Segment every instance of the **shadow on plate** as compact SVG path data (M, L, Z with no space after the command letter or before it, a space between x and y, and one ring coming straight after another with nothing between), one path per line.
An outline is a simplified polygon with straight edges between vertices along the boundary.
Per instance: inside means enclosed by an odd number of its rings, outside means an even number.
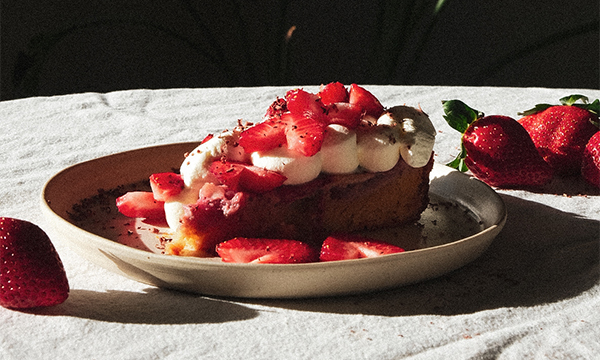
M534 202L507 195L501 195L508 209L508 220L506 226L486 252L474 262L445 276L425 282L387 291L354 296L296 300L241 300L241 302L305 311L351 314L362 314L386 316L398 316L428 314L450 315L465 314L505 307L533 306L560 301L574 297L597 285L600 277L599 269L600 249L600 221L587 219Z
M183 293L175 291L167 291L156 288L146 288L144 293L115 290L111 290L104 292L76 289L72 289L69 297L64 303L54 307L31 310L26 312L42 315L57 316L68 316L107 322L134 324L185 324L220 323L252 319L257 316L258 312L245 306L222 300L203 297L199 295Z

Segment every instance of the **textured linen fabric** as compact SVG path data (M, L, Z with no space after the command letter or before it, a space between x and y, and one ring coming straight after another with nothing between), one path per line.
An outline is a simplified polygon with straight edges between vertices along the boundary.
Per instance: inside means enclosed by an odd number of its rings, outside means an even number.
M0 354L2 359L227 359L231 358L260 359L591 359L600 355L600 249L600 194L576 178L556 180L543 191L498 190L508 209L508 220L502 232L480 258L460 269L436 279L387 291L350 296L314 299L268 300L218 298L154 288L109 272L76 255L71 249L54 241L65 267L72 288L68 301L56 307L26 311L0 310ZM0 102L0 215L26 219L46 228L40 209L40 192L45 182L61 169L83 161L136 148L176 142L200 140L209 133L236 125L238 119L258 121L274 98L282 96L289 87L141 90L31 98ZM539 103L555 103L564 96L580 92L592 99L600 98L599 90L569 89L403 86L365 86L387 106L405 104L420 107L429 114L438 131L435 160L445 164L458 153L460 135L444 123L441 100L458 99L485 113L513 116Z

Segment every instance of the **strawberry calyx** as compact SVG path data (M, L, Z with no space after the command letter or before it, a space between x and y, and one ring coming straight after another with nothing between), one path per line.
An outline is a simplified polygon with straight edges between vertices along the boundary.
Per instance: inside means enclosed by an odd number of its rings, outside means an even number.
M578 94L572 94L574 95L565 96L559 100L562 105L571 106L575 106L588 111L595 114L600 114L600 100L597 99L590 103L588 97ZM528 110L518 113L518 115L526 116L535 114L543 111L551 107L559 105L553 104L549 104L543 103L541 104L537 104L532 108ZM577 103L580 99L582 103ZM599 124L594 124L597 126Z
M444 112L444 118L451 127L463 134L464 134L471 124L477 120L484 117L484 113L470 107L460 100L450 100L448 101L442 101ZM468 169L465 163L465 159L467 155L463 142L461 140L461 150L454 160L445 165L458 170L465 173Z

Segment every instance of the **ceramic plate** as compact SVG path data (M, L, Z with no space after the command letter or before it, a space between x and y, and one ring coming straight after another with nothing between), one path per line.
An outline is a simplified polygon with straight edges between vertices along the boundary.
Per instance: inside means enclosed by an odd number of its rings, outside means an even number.
M423 214L419 224L370 233L370 235L395 243L405 248L406 252L376 258L307 264L233 264L221 262L219 258L194 258L162 255L159 248L160 238L169 236L168 229L162 224L149 224L137 219L128 219L119 214L114 206L114 197L129 189L129 183L144 186L150 174L175 170L183 160L184 153L194 148L198 143L180 143L140 149L116 154L77 164L58 173L45 184L42 194L42 210L48 222L50 235L54 241L65 243L82 256L102 267L146 284L208 295L257 298L292 298L340 295L372 291L401 286L437 277L459 268L479 257L487 248L506 223L506 210L502 199L486 184L437 163L431 172L430 205Z

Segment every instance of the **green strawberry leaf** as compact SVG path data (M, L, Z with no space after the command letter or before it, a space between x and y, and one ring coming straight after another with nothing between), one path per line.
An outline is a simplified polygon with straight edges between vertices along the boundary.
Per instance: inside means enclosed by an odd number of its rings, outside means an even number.
M452 168L456 169L461 172L465 172L469 170L468 169L464 161L466 157L466 151L465 147L461 144L461 151L454 160L446 164L448 166Z
M597 99L591 103L588 103L589 99L586 96L578 94L573 94L560 99L560 103L563 105L574 106L584 109L596 114L600 114L600 101ZM526 116L534 114L545 110L551 107L557 105L545 104L537 104L534 108L518 113L518 115ZM575 103L581 99L582 103Z
M600 114L600 100L596 99L595 101L591 103L577 104L573 104L573 106L576 106L583 109L588 110L588 111L598 115Z
M477 110L471 108L463 102L459 100L450 100L448 101L442 101L443 108L445 113L444 118L451 127L461 133L464 133L471 123L485 115Z
M536 104L535 107L525 111L516 113L519 115L524 116L532 115L536 113L541 112L555 105L547 104Z
M595 121L592 119L590 119L590 122L595 126L599 128L600 131L600 120L596 121ZM597 102L599 102L599 100L594 101Z
M581 100L584 104L588 102L588 98L586 96L582 95L575 94L573 95L567 96L560 99L561 104L570 106L574 104L579 100Z

